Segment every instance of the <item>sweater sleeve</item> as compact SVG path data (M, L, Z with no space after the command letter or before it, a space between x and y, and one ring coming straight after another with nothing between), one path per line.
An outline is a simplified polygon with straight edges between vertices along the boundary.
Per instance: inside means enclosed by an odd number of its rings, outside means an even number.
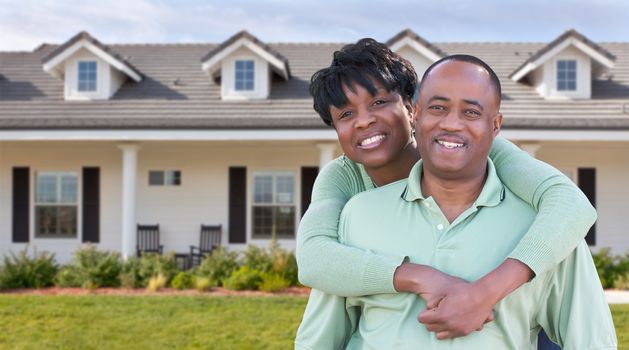
M311 203L300 223L297 237L296 254L300 282L327 293L345 297L386 293L394 293L393 276L396 269L403 261L405 256L401 255L395 258L380 255L360 249L344 245L338 242L338 229L340 214L347 201L354 195L365 190L364 178L361 174L357 165L351 162L336 159L322 169L314 184Z
M596 212L586 197L573 182L556 169L549 165L532 157L504 138L497 137L494 142L490 156L496 167L499 177L508 188L519 197L533 206L538 213L534 221L525 235L508 257L522 262L531 268L536 275L549 270L563 260L575 249L585 236L596 219Z

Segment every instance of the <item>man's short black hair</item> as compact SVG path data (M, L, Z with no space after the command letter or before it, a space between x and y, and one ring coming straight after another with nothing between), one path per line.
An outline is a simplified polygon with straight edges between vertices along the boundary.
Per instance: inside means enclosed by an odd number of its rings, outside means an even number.
M456 54L444 57L435 62L426 69L419 84L419 91L421 92L422 87L425 80L432 70L441 64L448 61L454 61L465 62L473 64L478 66L486 70L490 77L490 81L496 90L498 101L500 104L501 96L501 84L499 78L493 70L489 65L479 58L471 55L461 54Z
M375 95L377 91L371 80L379 81L388 92L397 91L405 101L411 101L417 89L417 75L411 63L389 49L386 45L369 38L360 39L357 43L346 45L340 50L334 52L331 65L316 72L311 78L310 91L314 101L314 108L326 125L332 125L332 117L330 113L330 106L340 108L348 103L348 99L343 90L343 85L350 89L356 84L365 88L370 94Z

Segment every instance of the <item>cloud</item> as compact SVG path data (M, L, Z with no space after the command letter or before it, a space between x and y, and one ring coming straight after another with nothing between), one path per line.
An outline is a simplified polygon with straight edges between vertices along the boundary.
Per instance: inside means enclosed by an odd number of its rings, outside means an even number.
M349 42L367 36L380 40L386 40L404 28L410 28L430 41L549 41L569 28L574 28L596 41L626 41L629 23L624 17L629 13L629 3L622 0L581 1L571 0L532 0L525 2L510 0L478 0L474 2L455 0L446 2L389 0L369 1L347 0L304 0L300 1L278 0L233 0L229 1L207 0L109 0L105 1L53 0L0 0L0 50L30 50L43 42L62 43L81 30L86 30L105 43L214 42L220 42L242 29L246 29L266 42Z

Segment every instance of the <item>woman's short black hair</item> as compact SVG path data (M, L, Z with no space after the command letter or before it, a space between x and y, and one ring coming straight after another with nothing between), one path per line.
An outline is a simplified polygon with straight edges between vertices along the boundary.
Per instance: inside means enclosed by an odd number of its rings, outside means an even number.
M395 91L399 93L405 102L412 101L417 89L417 75L411 63L392 51L384 44L370 38L360 39L357 43L346 45L340 50L334 52L331 65L316 72L311 78L310 91L314 101L314 108L326 125L332 125L332 117L330 113L330 106L340 108L348 103L348 99L343 90L343 85L352 90L355 83L362 86L373 95L377 93L371 80L379 81L388 92Z

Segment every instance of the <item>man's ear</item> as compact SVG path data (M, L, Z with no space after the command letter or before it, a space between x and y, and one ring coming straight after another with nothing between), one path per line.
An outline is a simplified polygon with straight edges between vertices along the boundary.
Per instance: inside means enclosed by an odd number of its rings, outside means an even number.
M498 112L494 118L493 123L492 121L493 127L493 136L496 137L500 131L503 121L503 117L502 113Z

